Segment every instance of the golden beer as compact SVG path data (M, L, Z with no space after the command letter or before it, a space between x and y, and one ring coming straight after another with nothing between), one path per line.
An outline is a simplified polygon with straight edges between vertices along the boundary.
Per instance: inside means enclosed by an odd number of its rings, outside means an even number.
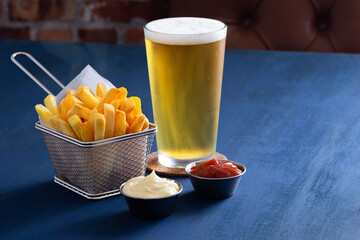
M145 39L153 109L155 122L158 127L157 138L157 144L160 164L170 167L183 167L189 162L204 159L209 159L214 156L216 145L222 80L225 45L225 35L221 39L215 38L203 39L199 33L199 41L187 41L185 36L180 42L175 40L164 42L146 34L145 27Z

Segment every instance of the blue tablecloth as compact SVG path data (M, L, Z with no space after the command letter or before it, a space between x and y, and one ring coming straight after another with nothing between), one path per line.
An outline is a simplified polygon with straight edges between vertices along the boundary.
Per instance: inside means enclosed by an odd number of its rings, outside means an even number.
M45 43L25 41L0 40L0 114L0 239L212 239L360 239L360 55L226 50L217 150L232 160L245 164L247 170L235 195L225 200L209 200L196 197L188 178L177 179L185 186L172 215L158 220L143 220L131 216L122 195L98 201L88 200L52 182L54 173L41 134L33 127L37 118L34 105L42 102L46 94L10 61L10 54L16 51L25 51L31 53L65 84L74 78L88 63L117 86L126 86L130 95L140 96L143 100L143 111L153 121L145 51L145 47L92 44ZM19 60L26 65L56 93L60 90L34 66L20 56Z

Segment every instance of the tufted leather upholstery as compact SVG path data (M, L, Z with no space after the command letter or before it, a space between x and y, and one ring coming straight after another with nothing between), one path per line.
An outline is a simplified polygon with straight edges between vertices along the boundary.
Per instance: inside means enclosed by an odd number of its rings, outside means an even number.
M347 52L360 53L360 0L154 0L153 9L153 18L171 17L180 16L194 16L212 18L220 20L226 23L228 27L227 47L231 48L252 49L285 50L331 52Z

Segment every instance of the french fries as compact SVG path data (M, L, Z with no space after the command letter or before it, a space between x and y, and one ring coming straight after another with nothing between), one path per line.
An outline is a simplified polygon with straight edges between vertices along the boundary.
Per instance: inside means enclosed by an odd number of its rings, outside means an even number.
M135 108L134 108L133 112L135 115L142 114L141 105L141 101L139 97L130 97L128 98L133 100L135 104Z
M71 95L77 98L79 98L76 90L68 90L65 94L65 96Z
M81 136L81 132L80 128L82 124L82 122L79 116L75 114L68 119L68 123L69 123L72 129L73 129L79 140L82 140Z
M78 104L75 104L72 109L72 113L75 114L76 114L80 117L85 120L87 120L89 115L91 111L87 108Z
M63 106L62 108L63 104L63 102L62 100L59 104L58 108L60 113L61 114L62 110ZM60 116L61 116L61 115L60 115Z
M115 109L113 105L105 103L104 106L104 115L106 123L105 132L105 138L109 138L113 137L114 130L115 114Z
M36 110L38 114L44 123L45 123L50 126L51 125L50 123L50 119L52 116L52 114L49 109L46 108L46 107L41 104L37 104L35 107Z
M44 103L47 109L49 109L52 114L55 115L60 115L59 109L58 109L55 97L53 95L49 95L44 99Z
M97 86L96 91L96 95L100 97L101 98L105 96L107 92L107 89L105 85L101 83L100 82Z
M90 91L91 90L84 88L86 89L80 89L80 93L79 91L78 93L80 100L82 100L87 108L92 109L97 105L99 101Z
M94 126L95 117L96 113L98 113L97 109L94 108L89 114L88 119L88 121L89 127L93 135L95 134L95 126L94 128L95 124Z
M61 110L60 115L63 120L67 120L68 119L67 116L68 111L72 109L75 104L78 104L83 105L83 102L78 99L72 95L68 95L60 102L61 108Z
M74 114L72 109L70 109L66 114L66 119L68 119Z
M144 115L145 116L145 120L143 126L141 130L142 131L148 128L149 126L149 122L148 118Z
M105 137L105 119L104 115L100 113L96 113L94 121L95 128L95 132L94 137L95 141L104 139Z
M80 127L80 129L82 141L87 142L93 141L94 140L93 135L90 129L88 122L84 122Z
M137 117L130 126L129 131L131 133L133 133L140 132L145 122L145 115L141 114L142 115L138 115Z
M135 101L133 99L129 98L128 98L121 102L121 103L119 107L119 109L125 112L125 113L129 113L133 111L136 106Z
M78 92L80 93L83 89L87 89L91 94L95 96L94 92L88 87L84 86L82 86L78 88Z
M118 99L114 101L110 104L113 105L115 109L119 109L117 108L119 107L121 102L120 99Z
M67 135L76 139L78 139L77 136L69 124L69 123L61 119L59 119L59 124L61 128L63 134Z
M109 90L98 103L95 108L97 109L99 113L103 113L104 111L104 104L106 103L110 103L116 100L116 97L120 94L120 90L116 88L113 88Z
M141 110L141 100L137 97L131 97L127 98L127 89L123 87L107 89L104 84L98 84L96 90L96 96L89 87L84 86L80 87L76 90L70 90L66 92L65 96L57 106L55 96L49 95L44 99L45 106L39 103L35 107L36 111L43 122L59 132L84 142L96 141L109 138L121 136L128 133L134 133L142 131L148 128L149 124L148 120Z
M59 121L59 115L54 115L49 119L50 123L51 127L52 127L57 131L61 133L62 132Z
M127 124L126 120L126 116L125 112L124 112L120 110L116 110L115 117L114 135L115 136L120 136L125 134L126 132L126 124Z

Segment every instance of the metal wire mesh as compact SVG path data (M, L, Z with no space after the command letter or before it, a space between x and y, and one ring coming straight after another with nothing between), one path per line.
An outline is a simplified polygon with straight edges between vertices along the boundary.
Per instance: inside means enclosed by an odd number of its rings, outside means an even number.
M48 131L41 131L54 169L57 175L61 175L65 181L89 194L97 194L113 190L118 189L121 184L131 178L145 174L147 163L147 155L150 151L154 139L155 131L149 132L148 134L128 139L123 139L103 145L90 147L89 146L83 147L58 137L54 134L49 134Z

